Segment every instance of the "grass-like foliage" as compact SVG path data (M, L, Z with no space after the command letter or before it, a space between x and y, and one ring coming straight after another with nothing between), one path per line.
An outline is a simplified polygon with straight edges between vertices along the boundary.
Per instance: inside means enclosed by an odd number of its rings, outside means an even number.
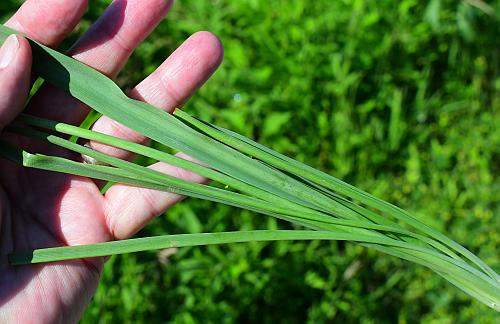
M350 240L371 248L427 267L476 299L496 310L500 310L500 277L486 263L452 239L420 221L409 213L393 205L336 178L276 152L241 135L198 119L180 110L170 114L144 103L128 98L115 83L96 71L56 51L32 41L35 72L46 81L66 91L101 114L105 115L165 146L192 156L203 164L185 161L160 150L122 140L78 127L23 114L9 131L36 138L90 157L106 165L86 164L55 156L31 154L2 143L2 155L28 167L89 177L102 180L123 183L176 193L246 209L295 223L304 229L287 231L277 230L190 234L153 237L83 246L56 247L31 251L14 251L9 261L14 265L100 256L146 250L236 242L303 239L308 240ZM169 176L140 165L102 154L77 143L76 137L96 141L130 151L156 161L162 161L205 176L213 180L215 185L195 184ZM0 27L0 41L14 31Z

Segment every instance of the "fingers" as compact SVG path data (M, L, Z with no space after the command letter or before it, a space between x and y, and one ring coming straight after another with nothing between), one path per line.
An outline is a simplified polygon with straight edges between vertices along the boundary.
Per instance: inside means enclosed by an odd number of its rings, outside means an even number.
M105 196L105 216L109 231L112 237L118 240L128 238L137 232L146 224L154 218L160 215L171 206L185 197L175 194L120 184L114 184L107 192ZM151 166L151 168L169 175L189 181L194 182L204 182L206 179L201 176L191 172L162 163L158 163ZM178 154L182 158L189 159L186 155Z
M5 25L23 33L36 40L50 46L56 46L66 35L72 31L85 11L87 4L87 0L73 0L69 1L53 0L46 0L42 1L36 0L27 0L19 9L5 24Z
M25 103L28 93L30 84L31 64L31 49L27 40L20 36L14 35L10 35L5 41L0 50L0 130L14 119L17 114L21 111Z
M172 0L115 0L82 38L71 48L70 53L74 58L90 66L111 77L115 77L126 62L131 53L156 26L163 19L171 5ZM49 85L45 85L32 100L29 108L30 112L44 117L70 123L80 123L88 112L87 107L64 92Z
M78 60L111 77L115 77L121 69L133 51L153 30L166 15L172 4L172 0L116 0L108 7L104 13L82 38L69 50L69 54Z
M70 32L71 32L85 11L87 4L87 0L74 0L70 1L52 0L39 1L37 0L26 0L19 9L5 24L7 26L25 34L30 37L49 46L55 46ZM23 106L27 94L29 83L25 84L29 78L31 67L31 50L28 43L24 38L18 37L17 40L19 47L16 56L16 60L8 67L6 67L0 72L2 80L2 91L5 92L10 86L14 89L1 97L0 100L4 106L0 110L0 128L10 122ZM9 82L9 86L4 86L5 82Z
M222 60L223 52L221 44L216 37L207 32L201 32L193 35L187 40L152 74L131 91L134 98L147 102L167 111L171 111L190 97L217 68ZM180 195L141 188L120 184L116 184L109 189L105 196L105 213L109 231L115 239L123 239L132 235L143 227L148 222L182 199ZM127 139L136 142L145 141L143 136L106 117L101 117L94 126L94 130ZM191 172L162 163L157 163L151 167L165 173L188 181L201 183L207 180L203 177ZM91 142L92 147L107 154L126 159L130 157L130 153L95 142ZM191 159L182 153L177 155L187 160Z
M136 99L147 102L159 108L169 112L181 105L204 83L220 64L223 56L223 49L219 40L212 34L208 32L197 32L189 38L153 73L132 90L131 96ZM140 134L114 121L104 115L93 125L93 130L126 139L135 142L144 142L145 138ZM96 142L91 142L91 147L106 154L125 159L132 157L129 152L121 150Z
M132 96L146 100L151 104L162 108L170 112L184 103L213 73L219 66L223 57L223 48L218 38L210 32L202 31L194 34L190 37L152 74L138 85L132 91Z

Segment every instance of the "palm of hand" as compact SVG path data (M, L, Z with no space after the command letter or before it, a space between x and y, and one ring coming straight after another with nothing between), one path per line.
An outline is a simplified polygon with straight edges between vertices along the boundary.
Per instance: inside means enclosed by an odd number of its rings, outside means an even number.
M12 267L8 265L7 254L13 250L20 251L40 247L77 244L109 240L110 236L104 223L104 200L96 185L89 179L57 174L50 174L35 170L27 170L1 162L1 182L4 189L1 193L2 197L2 225L0 239L0 288L0 307L7 310L6 318L15 318L21 322L28 322L36 318L42 322L50 322L54 319L61 318L77 320L96 288L103 262L103 258L48 264Z
M91 179L22 168L4 160L0 161L0 319L21 322L33 322L76 321L81 315L95 290L104 261L103 258L14 267L8 264L7 255L12 252L51 246L87 244L129 237L182 197L171 194L116 184L103 196L95 182ZM103 15L72 49L71 54L77 59L95 68L114 78L135 47L152 31L169 9L172 1L160 0L115 0ZM132 90L131 96L170 111L187 99L209 76L221 62L222 47L214 36L204 31L192 36L182 45L153 73ZM85 10L86 0L65 1L47 1L43 9L35 0L28 0L6 24L37 40L49 45L55 45L71 31ZM43 86L31 101L27 109L29 113L74 124L80 123L88 110L85 106L51 86ZM138 142L145 141L142 136L102 116L92 129ZM67 155L71 153L4 132L1 137L30 151L53 155ZM0 99L0 126L9 123L24 104L18 95L15 102L7 102L10 112L5 113ZM201 177L158 162L153 168L192 181L204 181ZM130 154L96 143L90 143L94 149L124 159L130 158ZM22 38L18 55L19 62L29 62L29 44ZM12 79L14 74L0 70L0 81ZM9 89L10 93L27 92L14 88ZM26 72L29 77L29 65Z

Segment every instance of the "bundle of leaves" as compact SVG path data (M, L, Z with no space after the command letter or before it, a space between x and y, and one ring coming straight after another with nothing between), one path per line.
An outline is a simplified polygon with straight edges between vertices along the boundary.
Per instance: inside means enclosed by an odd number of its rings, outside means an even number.
M196 159L199 163L187 161L160 150L91 131L87 129L23 114L9 130L18 134L39 139L84 155L105 165L83 163L60 157L28 153L5 142L1 142L2 156L27 167L71 174L181 194L242 208L291 222L299 226L296 230L270 230L170 235L78 246L46 248L30 251L14 251L9 260L14 265L93 257L155 249L238 242L277 240L349 240L391 255L426 266L474 298L499 311L500 276L475 255L445 235L423 223L404 210L331 176L272 150L232 131L205 122L177 109L172 115L147 104L128 98L115 83L95 70L41 44L32 41L35 72L46 81L66 91L95 110L171 149L183 152ZM100 142L197 173L214 181L212 185L197 184L166 175L146 167L103 154L78 143L78 138ZM0 30L3 40L14 31L1 26ZM68 141L63 135L73 136ZM95 113L88 118L94 120Z

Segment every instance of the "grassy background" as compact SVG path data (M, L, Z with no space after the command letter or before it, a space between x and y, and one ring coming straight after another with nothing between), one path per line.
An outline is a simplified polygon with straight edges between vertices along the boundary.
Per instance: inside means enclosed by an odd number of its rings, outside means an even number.
M118 81L127 89L156 68L170 52L192 33L199 30L210 30L219 36L225 47L225 60L219 71L184 107L190 113L253 138L277 150L330 173L415 213L418 217L466 246L499 271L500 221L500 147L499 2L465 1L430 0L276 1L183 0L175 3L169 17L136 52ZM164 253L146 253L114 257L107 263L100 287L83 319L84 323L170 322L175 323L208 322L224 323L239 322L289 323L342 321L357 322L412 322L417 319L428 322L447 323L493 322L497 314L459 291L427 269L348 243L309 242L277 242L179 249L167 258ZM263 216L211 203L190 199L175 207L143 230L139 235L271 228L289 228L288 224ZM93 1L73 40L102 12L109 1ZM0 5L1 14L5 19L20 1L6 1Z

